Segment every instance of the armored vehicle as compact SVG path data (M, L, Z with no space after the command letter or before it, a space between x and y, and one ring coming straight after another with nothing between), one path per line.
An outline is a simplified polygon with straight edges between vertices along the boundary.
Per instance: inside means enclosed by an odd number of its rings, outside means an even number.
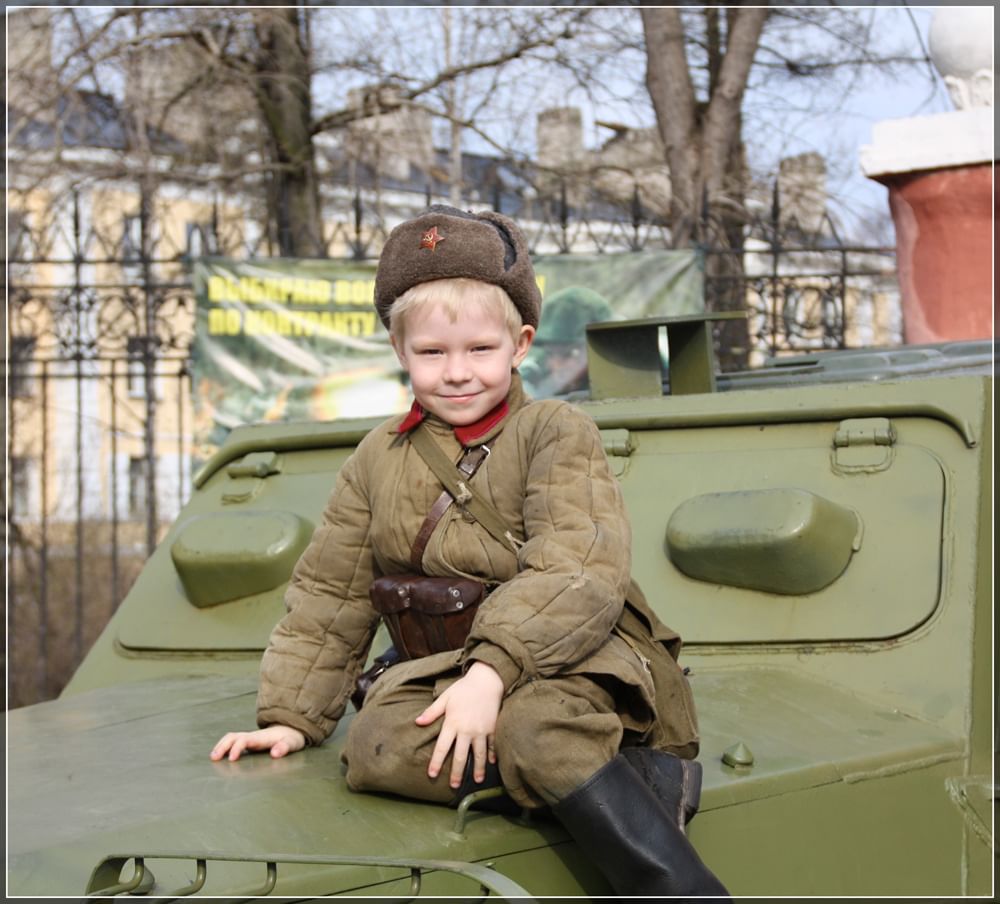
M657 611L686 640L681 656L698 704L704 786L689 838L734 896L989 896L993 891L993 724L991 518L993 343L802 355L747 373L716 375L705 318L592 325L589 329L590 391L573 400L596 419L635 526L633 572ZM508 815L474 807L475 794L454 809L346 789L339 756L350 714L325 744L281 760L257 755L213 764L207 754L222 731L253 724L257 666L270 631L283 612L282 589L321 512L336 472L374 421L238 427L196 477L193 496L60 699L11 712L8 718L8 894L70 896L128 894L316 897L322 895L597 896L610 890L558 823L543 813ZM669 332L669 374L662 371L659 333Z

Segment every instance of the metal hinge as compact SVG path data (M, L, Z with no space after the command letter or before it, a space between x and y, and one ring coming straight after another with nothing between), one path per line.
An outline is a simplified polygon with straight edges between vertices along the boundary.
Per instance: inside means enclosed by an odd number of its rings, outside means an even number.
M875 417L848 419L842 421L835 432L833 440L833 469L842 473L859 471L864 472L880 471L889 467L892 462L896 433L892 423L888 418Z
M613 472L616 477L622 477L627 469L628 460L635 448L635 443L629 429L601 429L600 434L604 451L607 456Z
M255 497L260 491L266 478L274 474L282 473L279 455L275 451L249 452L239 460L228 465L226 472L230 479L223 489L222 500L223 504L244 503Z
M227 475L234 478L243 477L250 477L265 478L273 474L280 473L280 466L277 453L273 451L265 451L245 454L242 459L229 465L227 469Z
M601 429L600 434L605 453L609 456L629 457L634 450L634 444L629 429Z

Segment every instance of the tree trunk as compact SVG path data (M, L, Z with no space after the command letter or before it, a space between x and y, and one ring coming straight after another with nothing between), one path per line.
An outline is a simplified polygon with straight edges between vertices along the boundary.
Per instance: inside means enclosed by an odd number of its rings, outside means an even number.
M705 12L709 57L709 98L704 104L697 100L686 54L684 24L679 7L641 9L647 56L646 82L665 149L671 180L670 227L675 248L696 245L719 249L706 257L706 302L709 310L741 310L745 308L741 256L746 184L741 129L741 104L768 9L758 7L728 9L724 51L720 45L718 10ZM744 366L749 350L749 336L745 320L725 325L719 332L719 356L724 371Z
M326 253L322 232L322 223L311 128L312 122L309 57L302 34L302 12L296 8L261 10L257 12L257 32L260 50L255 81L257 100L269 132L269 150L273 167L270 186L271 210L279 252L282 256L303 257L324 257Z

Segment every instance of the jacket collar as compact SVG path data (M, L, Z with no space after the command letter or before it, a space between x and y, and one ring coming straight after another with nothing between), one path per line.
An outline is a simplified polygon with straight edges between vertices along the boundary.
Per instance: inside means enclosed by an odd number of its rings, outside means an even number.
M463 447L469 447L482 444L490 440L500 432L509 414L523 406L527 400L524 393L520 375L514 370L508 395L502 402L476 422L466 425L450 428ZM445 422L425 410L418 402L414 401L409 412L397 428L397 433L406 434L425 420L433 427L446 427Z

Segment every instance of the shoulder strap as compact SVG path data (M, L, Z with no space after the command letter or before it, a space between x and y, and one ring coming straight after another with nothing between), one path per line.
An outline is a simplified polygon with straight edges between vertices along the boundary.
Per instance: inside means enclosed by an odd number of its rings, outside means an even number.
M458 505L470 514L499 542L509 546L515 553L523 542L510 530L505 521L496 508L466 482L460 478L455 465L441 449L421 423L408 434L415 448Z
M412 546L410 560L411 564L416 571L421 571L423 554L431 536L438 523L454 500L448 491L444 490L435 502L420 528ZM457 465L459 471L471 478L488 456L490 450L485 446L478 446L467 450Z

